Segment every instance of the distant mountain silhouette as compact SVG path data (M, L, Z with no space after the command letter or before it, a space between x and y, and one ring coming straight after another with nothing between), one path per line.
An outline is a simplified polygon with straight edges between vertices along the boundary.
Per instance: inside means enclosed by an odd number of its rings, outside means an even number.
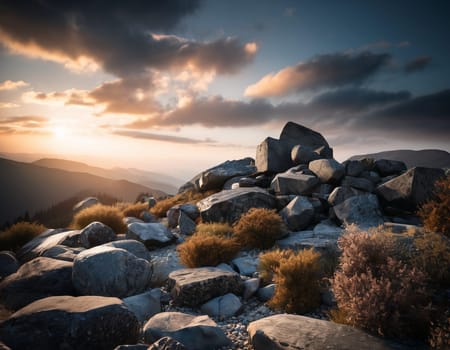
M395 150L376 153L352 156L349 160L360 160L364 158L399 160L405 162L408 168L417 167L417 166L437 168L450 168L450 153L443 150L430 149L428 150Z
M62 159L52 158L45 158L32 162L32 164L45 167L58 169L75 172L89 173L90 174L118 180L125 179L151 188L160 190L170 194L175 194L182 180L177 179L160 173L140 170L132 168L128 169L116 167L111 169L107 169L93 166L80 162Z
M133 202L140 193L147 192L157 197L166 196L164 192L125 180L114 180L86 173L68 171L38 166L34 164L18 162L0 158L0 224L13 220L27 211L31 217L37 211L46 209L55 204L81 193L104 193L121 200Z

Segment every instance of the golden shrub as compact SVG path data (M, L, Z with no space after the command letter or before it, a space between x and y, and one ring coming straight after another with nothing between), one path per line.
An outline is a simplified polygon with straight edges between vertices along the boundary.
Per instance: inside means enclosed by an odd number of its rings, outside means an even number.
M263 208L252 208L247 213L243 214L234 227L235 236L242 246L254 248L266 249L272 247L277 239L279 239L285 234L286 230L283 220L276 211Z
M48 228L36 222L32 223L28 222L18 222L2 232L0 232L0 251L5 250L16 251L25 244L32 239L42 233Z
M196 229L196 233L201 234L208 234L220 237L228 237L232 236L233 232L233 229L229 224L225 223L201 223L197 225Z
M121 211L117 208L112 206L108 206L100 204L95 205L90 207L82 210L75 215L72 222L71 226L77 229L81 229L85 227L94 221L98 221L108 226L117 234L124 233L127 228L123 221L124 217Z
M259 261L258 270L263 281L263 282L268 284L274 282L274 276L276 271L279 267L282 260L286 259L295 253L291 250L283 250L277 249L270 251L266 252L259 255Z
M123 207L124 208L119 208L122 212L122 214L126 217L131 217L140 218L142 213L143 212L148 210L148 204L147 202L143 203L137 202L139 203L125 203Z

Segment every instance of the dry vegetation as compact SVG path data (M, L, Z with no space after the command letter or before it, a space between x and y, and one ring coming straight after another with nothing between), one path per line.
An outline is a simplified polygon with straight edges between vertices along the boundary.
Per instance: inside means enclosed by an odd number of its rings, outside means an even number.
M36 222L32 223L28 222L18 222L0 233L0 251L5 250L16 251L25 244L29 241L43 232L48 228Z
M262 208L252 208L247 213L243 214L237 223L235 224L234 229L235 236L242 246L253 248L267 249L272 247L277 239L279 239L285 234L286 230L283 220L276 211Z
M225 223L200 223L196 228L196 233L203 234L208 234L220 237L231 237L233 234L233 229L229 224Z
M123 222L124 216L120 210L116 207L103 205L101 204L98 204L82 210L75 215L72 222L71 227L77 229L81 229L93 222L98 221L110 227L117 234L124 233L126 230L126 226Z
M269 251L260 255L259 260L258 270L260 274L260 276L264 283L269 284L274 281L274 276L276 272L279 267L282 260L286 259L294 253L292 250L283 250L278 249Z
M124 217L130 217L141 218L141 214L146 211L148 211L148 204L147 202L143 203L138 202L136 203L118 203L118 207L121 211Z

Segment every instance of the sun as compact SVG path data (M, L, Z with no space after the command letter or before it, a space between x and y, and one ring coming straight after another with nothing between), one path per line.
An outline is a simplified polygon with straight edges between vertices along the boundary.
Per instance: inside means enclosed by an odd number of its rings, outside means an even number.
M67 136L68 132L67 128L58 126L60 127L55 127L52 129L53 135L57 138L61 139Z

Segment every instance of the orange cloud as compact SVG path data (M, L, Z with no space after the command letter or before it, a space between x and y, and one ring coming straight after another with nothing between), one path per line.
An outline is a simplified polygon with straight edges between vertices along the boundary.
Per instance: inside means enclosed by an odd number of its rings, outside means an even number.
M21 81L15 81L7 80L1 83L0 84L0 91L10 90L14 90L18 88L28 86L29 84L24 81L20 80Z

